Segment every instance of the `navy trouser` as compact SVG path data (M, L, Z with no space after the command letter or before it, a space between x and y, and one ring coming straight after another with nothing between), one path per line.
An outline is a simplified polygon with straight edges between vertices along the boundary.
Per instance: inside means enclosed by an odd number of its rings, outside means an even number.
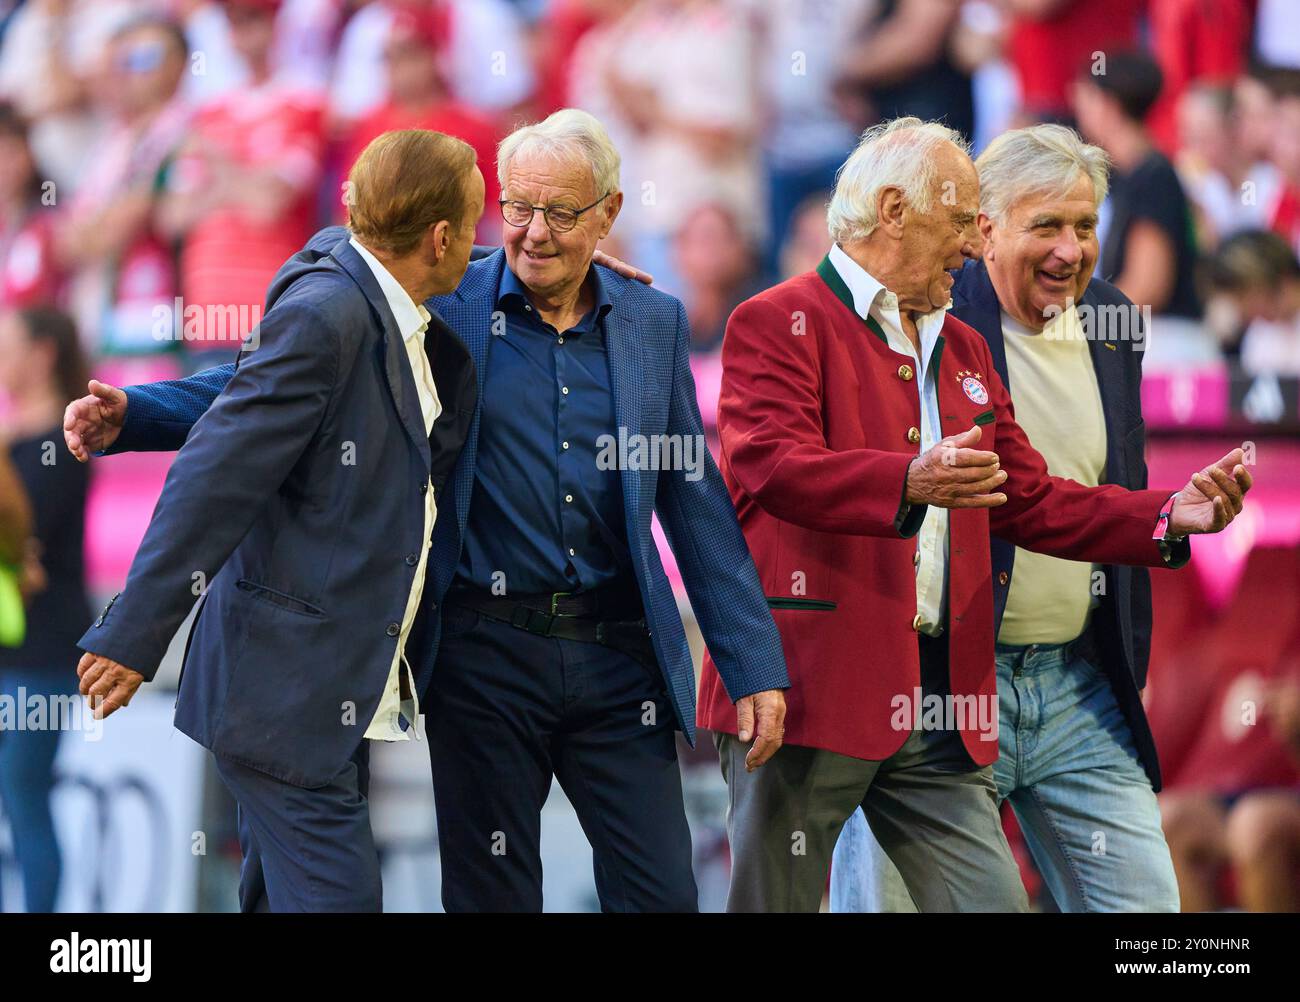
M698 907L690 834L684 810L672 707L659 668L599 644L540 637L457 605L444 607L441 648L425 708L440 840L443 904L447 911L541 911L540 815L554 776L571 802L593 850L596 885L603 911L695 911Z
M214 756L219 774L238 804L238 831L243 860L239 892L241 912L369 912L382 910L380 865L371 829L368 804L369 741L362 739L350 760L328 784L312 789L295 786L218 755Z
M21 870L25 911L30 912L52 912L55 907L61 872L61 857L51 810L51 795L54 782L54 764L62 730L51 727L39 730L0 730L0 805L8 819L15 854ZM70 671L8 670L0 673L0 693L12 700L19 713L25 713L26 699L38 695L46 699L77 693L76 675ZM47 720L54 719L55 711L51 708L47 713Z

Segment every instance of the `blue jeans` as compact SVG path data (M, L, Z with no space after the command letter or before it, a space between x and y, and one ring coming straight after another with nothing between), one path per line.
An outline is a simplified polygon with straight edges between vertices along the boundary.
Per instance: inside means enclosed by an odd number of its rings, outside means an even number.
M0 804L7 819L24 889L24 907L27 912L49 912L54 910L61 871L61 857L54 827L50 801L53 784L53 768L61 732L53 727L43 730L0 730ZM0 672L0 693L13 702L16 713L23 713L24 701L19 699L21 687L23 697L69 695L76 692L76 674L70 669L61 672L9 671Z
M993 767L999 798L1010 800L1032 857L1060 910L1068 912L1179 911L1179 898L1172 862L1163 834L1157 800L1137 756L1129 729L1104 671L1072 645L997 646L997 683L999 698L999 758ZM897 872L876 843L860 810L847 823L835 849L831 885L831 911L914 910Z

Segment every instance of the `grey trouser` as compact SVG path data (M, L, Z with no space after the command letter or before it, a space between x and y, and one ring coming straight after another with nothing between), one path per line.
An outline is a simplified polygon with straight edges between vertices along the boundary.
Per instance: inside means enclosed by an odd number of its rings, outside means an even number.
M1000 823L996 788L991 767L974 768L956 732L914 730L897 753L882 761L867 761L824 750L787 745L755 772L745 771L746 746L730 735L714 735L731 798L727 816L732 858L728 912L817 912L822 901L834 846L847 819L860 805L877 840L901 873L908 891L922 912L979 911L1028 911L1027 897Z

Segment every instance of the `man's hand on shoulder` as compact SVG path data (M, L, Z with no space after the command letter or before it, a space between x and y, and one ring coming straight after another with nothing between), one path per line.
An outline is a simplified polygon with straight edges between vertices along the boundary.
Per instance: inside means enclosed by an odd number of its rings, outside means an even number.
M70 403L65 410L63 427L66 447L81 462L87 462L92 453L101 451L111 446L117 439L123 426L128 403L127 395L122 389L92 379L88 384L89 394Z
M641 282L647 285L653 284L653 276L617 258L598 250L593 255L593 263L611 269L623 277Z
M95 718L102 719L124 706L128 705L144 679L141 674L113 660L88 652L83 655L77 667L77 672L80 679L79 692L88 698Z

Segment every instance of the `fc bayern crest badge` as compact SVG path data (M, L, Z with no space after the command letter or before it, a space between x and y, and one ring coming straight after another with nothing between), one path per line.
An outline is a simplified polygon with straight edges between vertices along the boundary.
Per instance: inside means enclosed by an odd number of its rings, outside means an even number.
M964 393L971 401L979 405L984 405L989 401L988 391L977 374L966 374L961 385Z

